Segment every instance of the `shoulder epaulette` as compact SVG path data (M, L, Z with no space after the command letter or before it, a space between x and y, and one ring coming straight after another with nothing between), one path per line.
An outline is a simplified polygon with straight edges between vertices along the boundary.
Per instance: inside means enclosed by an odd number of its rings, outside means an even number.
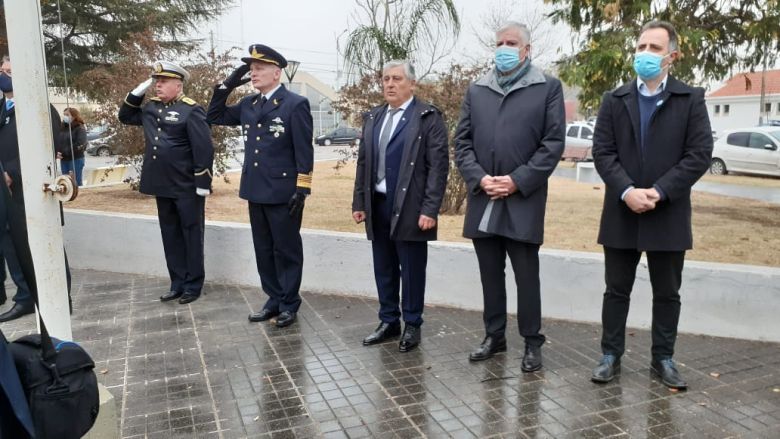
M196 101L188 97L185 96L181 98L181 101L191 106L197 105Z
M162 100L158 97L153 97L148 99L151 101L154 101L159 102Z

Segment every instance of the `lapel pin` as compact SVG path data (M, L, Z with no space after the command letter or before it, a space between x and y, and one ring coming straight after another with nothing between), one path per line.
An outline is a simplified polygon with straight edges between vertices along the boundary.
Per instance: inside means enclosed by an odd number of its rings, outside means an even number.
M274 105L278 105L278 100L275 98L273 101Z
M659 100L656 105L656 106L660 106L662 105L664 101L663 100Z

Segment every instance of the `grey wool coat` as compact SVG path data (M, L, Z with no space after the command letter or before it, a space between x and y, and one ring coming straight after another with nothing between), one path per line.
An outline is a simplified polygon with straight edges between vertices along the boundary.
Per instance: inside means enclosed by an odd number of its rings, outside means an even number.
M564 148L565 130L565 114L562 87L559 80L545 74L534 65L505 95L497 81L493 70L470 86L464 99L455 138L455 160L468 188L467 208L463 236L471 239L493 236L501 236L526 243L541 244L543 240L544 221L549 177L560 160ZM494 201L480 188L480 181L485 175L498 176L510 175L519 190L508 197Z

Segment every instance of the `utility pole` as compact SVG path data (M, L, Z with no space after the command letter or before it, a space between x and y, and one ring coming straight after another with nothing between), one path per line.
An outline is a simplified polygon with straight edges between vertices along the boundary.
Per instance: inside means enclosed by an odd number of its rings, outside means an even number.
M759 107L759 119L758 123L760 126L764 124L764 114L766 113L767 117L766 123L768 123L769 114L765 110L765 85L767 65L767 59L765 53L764 58L762 75L761 84L761 90Z
M10 56L13 66L15 106L20 158L29 246L32 255L39 300L39 309L50 335L63 340L72 340L72 336L64 261L64 251L59 201L51 193L43 190L44 184L54 184L56 165L54 158L53 137L48 96L48 82L45 64L41 23L40 2L25 0L5 0L6 21Z

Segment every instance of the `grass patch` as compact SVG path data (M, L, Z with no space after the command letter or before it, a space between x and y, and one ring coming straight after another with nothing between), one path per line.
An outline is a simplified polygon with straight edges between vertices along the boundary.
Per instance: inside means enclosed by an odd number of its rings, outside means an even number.
M694 250L689 252L687 259L705 261L780 267L780 210L777 205L764 202L699 192L693 192ZM545 248L598 252L603 251L596 241L604 191L603 185L576 182L568 179L552 177L550 183L545 229ZM303 228L363 233L365 228L351 220L351 207L354 176L354 163L336 171L332 162L318 162L315 166L312 196L308 198L304 214ZM67 204L68 208L156 215L154 198L134 192L125 186L82 189L76 200ZM206 219L248 223L247 202L238 198L239 174L229 174L230 182L215 181L214 192L208 199L206 205ZM440 240L469 242L461 236L463 215L440 216ZM728 179L745 183L753 176L708 176ZM779 179L756 179L770 185Z

